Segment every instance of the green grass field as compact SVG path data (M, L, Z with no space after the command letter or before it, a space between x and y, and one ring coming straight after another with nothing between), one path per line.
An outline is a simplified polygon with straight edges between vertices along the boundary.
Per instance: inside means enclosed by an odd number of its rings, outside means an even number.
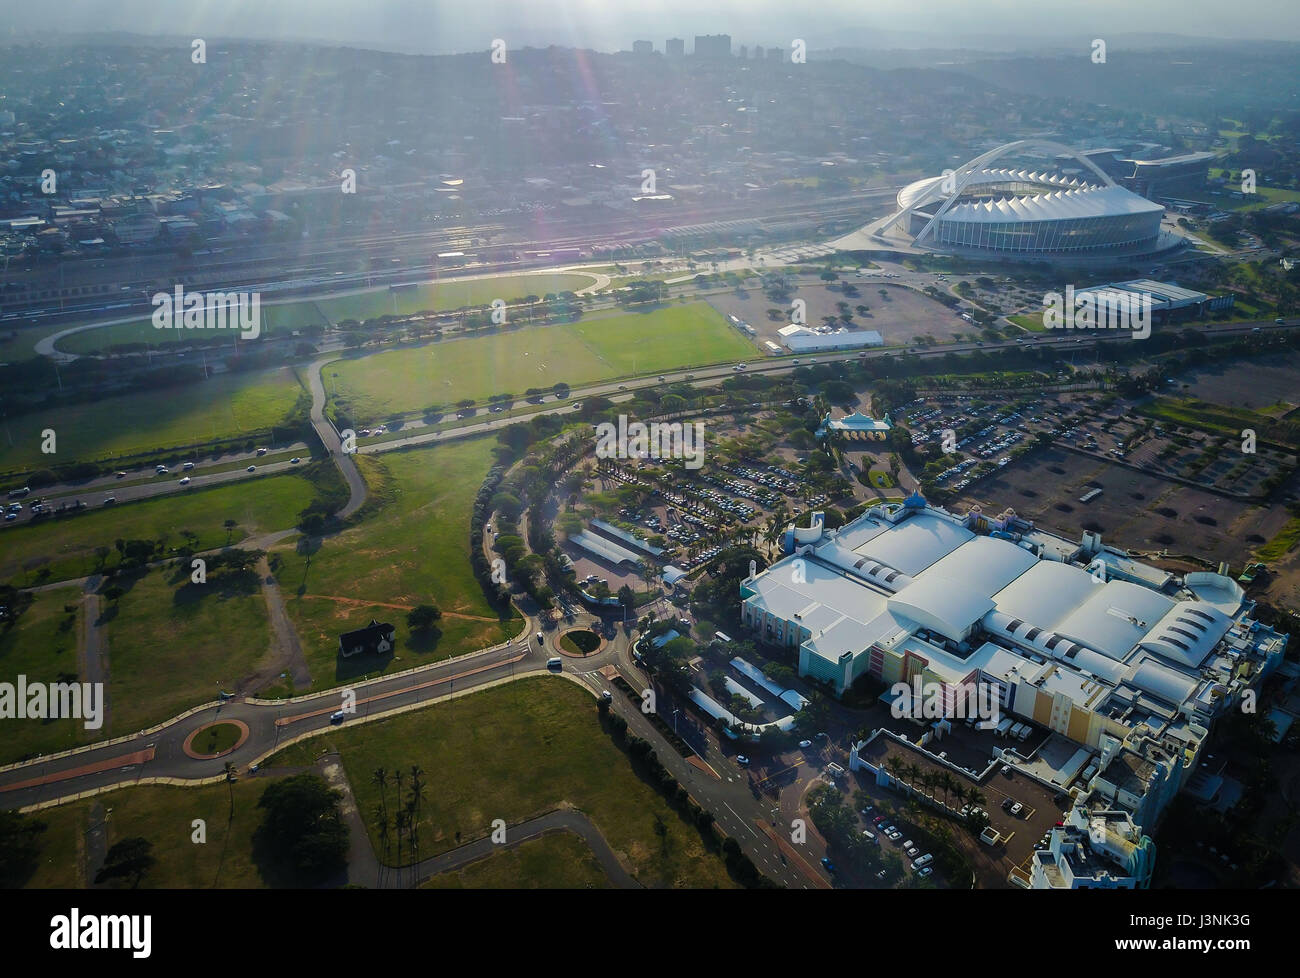
M267 885L254 858L252 837L263 819L257 803L272 778L259 777L233 784L234 809L231 814L231 790L225 783L198 787L146 786L128 788L40 812L33 816L47 824L42 840L41 864L27 884L27 889L84 888L93 880L93 867L86 867L83 840L90 825L92 807L96 804L113 811L107 822L106 847L129 837L143 837L151 843L155 864L140 883L142 889L260 888ZM193 820L205 821L206 843L193 842Z
M1271 562L1279 560L1295 548L1300 541L1300 518L1291 518L1283 526L1268 542L1255 551L1255 559L1262 562Z
M600 728L593 696L561 678L536 676L376 723L336 730L279 752L273 763L306 764L325 750L338 750L376 851L382 853L375 810L385 800L371 778L375 769L422 767L429 789L420 809L421 856L434 856L464 842L489 834L494 818L513 825L567 803L587 814L641 883L650 887L729 887L733 885L720 858L707 851L697 830L669 808L660 795L637 776L627 758ZM390 786L386 799L390 812L397 805Z
M248 535L294 527L299 513L320 493L313 479L333 488L342 482L331 462L320 462L292 474L261 477L222 486L195 489L179 495L118 504L106 509L92 509L80 515L0 529L0 579L22 586L83 576L100 568L96 548L102 546L110 549L103 565L106 569L118 566L117 539L166 539L168 548L185 544L181 531L188 530L198 535L197 550L209 549L226 544L228 537L223 525L226 519L234 519L238 525L228 539L234 544Z
M172 568L151 571L141 577L118 574L113 583L128 589L116 604L101 598L101 619L105 624L110 669L111 735L119 736L156 724L187 709L216 698L218 688L231 690L267 658L271 641L267 609L255 576L250 573L233 584L227 575L214 575L203 585L190 583L188 566L178 572Z
M155 327L148 316L132 321L85 330L63 337L54 344L58 351L82 355L111 352L115 345L144 343L155 347L174 344L189 345L199 338L207 339L214 336L224 336L227 345L235 341L236 332L215 330L160 329ZM298 300L281 304L262 304L260 308L260 336L277 335L314 325L327 326L329 322L312 300Z
M396 291L385 288L316 300L321 313L336 323L345 319L363 320L383 315L407 315L424 311L450 311L466 306L486 305L498 297L506 302L532 294L541 297L549 293L578 290L594 284L597 280L593 275L578 273L545 273L534 275L512 275L470 280L444 279L436 285L429 283Z
M25 676L28 683L80 682L78 659L79 628L81 621L80 588L68 587L32 594L33 602L13 624L0 625L0 681L16 683L19 675ZM30 718L3 720L4 739L0 741L0 764L7 764L40 754L54 753L74 747L104 735L104 730L86 730L83 721L69 718L47 720ZM65 612L64 605L76 605L74 612Z
M357 457L372 494L384 503L355 526L321 542L319 551L307 553L298 545L276 550L282 562L276 574L313 676L313 688L327 687L360 675L396 671L501 642L516 630L513 622L502 622L486 601L470 566L469 524L473 499L492 462L492 439L478 438L436 447L386 454L383 458ZM338 634L367 624L372 617L397 625L397 654L386 657L361 656L346 660L338 657ZM438 638L412 635L404 622L408 609L431 600L443 611Z
M569 833L553 833L522 843L517 847L501 850L460 870L439 874L423 884L426 889L605 889L611 887L608 878L588 846L583 840Z
M305 392L291 369L285 368L256 373L220 375L191 385L113 396L7 418L4 425L5 437L0 438L0 472L19 472L77 461L107 461L117 457L200 444L264 431L286 419ZM54 454L42 454L42 431L52 428L56 437Z
M520 396L529 388L547 389L560 381L576 386L622 376L698 366L755 356L755 347L725 321L723 316L707 304L698 302L641 313L627 313L585 320L576 324L531 329L451 341L333 362L322 368L327 390L350 415L364 423L399 413L416 412L433 405L450 406L463 399L483 401L493 394L510 393Z

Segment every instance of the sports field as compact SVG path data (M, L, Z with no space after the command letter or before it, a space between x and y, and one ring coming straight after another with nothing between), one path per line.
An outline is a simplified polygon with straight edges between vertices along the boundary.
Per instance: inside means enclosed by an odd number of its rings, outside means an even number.
M364 423L394 414L420 411L431 406L448 407L463 399L482 401L495 394L510 393L521 397L528 388L548 389L560 381L575 386L619 377L699 366L755 356L756 348L707 303L698 302L641 313L625 313L568 324L450 341L329 363L323 370L327 390L353 418Z
M0 437L0 473L25 471L78 461L95 461L198 444L264 431L285 420L305 391L290 368L252 373L219 375L204 381L152 391L118 395L7 418L5 424L7 437ZM55 453L42 454L42 432L47 429L55 431Z

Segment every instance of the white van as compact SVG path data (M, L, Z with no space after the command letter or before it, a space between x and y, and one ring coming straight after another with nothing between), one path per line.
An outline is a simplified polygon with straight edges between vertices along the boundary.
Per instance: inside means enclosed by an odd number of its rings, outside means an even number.
M558 657L552 657L548 660L547 665L548 669L557 670L562 670L562 658Z

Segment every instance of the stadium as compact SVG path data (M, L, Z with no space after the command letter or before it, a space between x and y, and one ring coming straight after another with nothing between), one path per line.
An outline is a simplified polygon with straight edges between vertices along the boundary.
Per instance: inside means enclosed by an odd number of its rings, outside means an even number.
M1037 140L1023 140L1003 145L975 158L950 173L917 181L903 188L897 196L897 212L884 223L887 230L918 247L991 256L1070 256L1144 254L1160 249L1163 207L1119 185L1089 158L1059 143ZM998 166L1001 160L1032 155L1041 161L1036 164Z

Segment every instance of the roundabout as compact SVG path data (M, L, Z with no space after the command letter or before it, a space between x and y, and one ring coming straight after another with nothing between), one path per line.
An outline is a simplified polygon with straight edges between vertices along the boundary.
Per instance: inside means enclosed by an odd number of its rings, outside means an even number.
M188 736L183 745L183 750L189 758L207 760L227 755L243 745L249 736L249 728L244 722L237 720L227 720L208 724L197 729Z
M573 628L561 633L556 644L559 651L564 655L577 658L585 658L601 651L605 643L603 638L589 628Z

